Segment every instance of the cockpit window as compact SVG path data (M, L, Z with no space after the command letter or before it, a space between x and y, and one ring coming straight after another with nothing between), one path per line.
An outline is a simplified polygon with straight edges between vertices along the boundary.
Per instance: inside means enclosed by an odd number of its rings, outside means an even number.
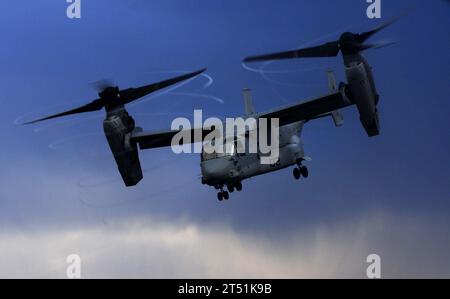
M203 149L202 156L202 161L205 161L223 157L231 156L235 156L237 153L237 142L239 141L235 141L235 142L231 144L231 151L230 149L227 153L226 146L226 144L223 145L223 152L221 153L215 153L217 152L211 153L206 153Z

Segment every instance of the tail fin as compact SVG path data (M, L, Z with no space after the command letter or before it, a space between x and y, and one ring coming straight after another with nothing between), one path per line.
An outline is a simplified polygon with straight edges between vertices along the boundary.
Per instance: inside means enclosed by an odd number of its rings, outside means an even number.
M328 80L328 84L330 91L330 92L334 92L338 91L338 87L337 85L335 76L333 71L332 70L328 70L327 72ZM336 110L330 113L333 119L335 126L338 127L342 126L344 123L344 121L342 113L340 110Z
M328 83L328 87L329 85L330 92L334 92L338 90L338 89L335 76L333 71L331 69L327 71Z
M245 110L246 116L251 116L255 114L255 110L253 105L251 93L251 90L247 88L246 87L243 91L244 98Z

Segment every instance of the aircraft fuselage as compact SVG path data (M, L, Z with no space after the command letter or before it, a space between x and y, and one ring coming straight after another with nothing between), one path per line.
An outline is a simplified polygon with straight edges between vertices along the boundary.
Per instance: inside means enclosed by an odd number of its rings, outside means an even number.
M300 122L280 127L279 160L271 164L264 164L260 162L261 155L257 153L250 153L246 152L241 154L237 153L225 155L209 157L202 156L201 166L202 176L202 183L219 188L225 185L232 185L237 184L246 179L285 168L296 164L304 158L304 150L300 135L303 126L303 122Z

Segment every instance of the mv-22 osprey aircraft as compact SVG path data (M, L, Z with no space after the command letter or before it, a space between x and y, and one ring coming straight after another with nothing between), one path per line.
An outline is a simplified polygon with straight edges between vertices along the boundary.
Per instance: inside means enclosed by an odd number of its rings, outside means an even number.
M202 183L213 187L219 190L217 197L220 201L229 199L229 193L242 190L242 181L255 176L294 166L293 173L295 179L308 176L308 169L302 164L310 159L305 155L300 136L305 123L312 120L329 116L333 118L335 125L339 126L344 123L339 109L353 105L358 108L361 122L369 137L377 136L380 132L377 108L379 98L370 66L361 53L368 49L384 46L387 44L369 44L365 43L370 37L390 24L390 22L370 31L359 34L347 33L342 34L339 40L318 46L285 52L246 58L244 62L307 57L328 57L337 56L340 51L343 57L347 83L341 83L337 86L333 73L328 73L330 93L308 101L296 103L264 113L255 113L249 91L245 90L244 95L246 118L252 117L256 119L264 118L268 120L279 119L279 160L269 165L260 163L261 156L257 153L242 153L232 152L209 154L202 152L201 157ZM78 108L26 123L29 124L64 116L100 110L105 107L106 115L103 124L105 134L123 180L127 187L134 186L140 182L143 176L138 154L138 148L142 150L171 146L173 137L184 130L170 130L147 132L136 126L134 120L125 109L125 105L154 92L201 74L204 70L198 71L146 86L121 90L117 87L103 85L98 99ZM203 139L210 132L212 128L191 128L189 133L193 136L200 132ZM239 139L234 142L247 142Z

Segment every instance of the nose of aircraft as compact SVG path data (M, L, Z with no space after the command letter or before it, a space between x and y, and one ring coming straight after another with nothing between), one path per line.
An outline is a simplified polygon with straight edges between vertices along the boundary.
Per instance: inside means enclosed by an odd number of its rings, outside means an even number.
M235 175L233 172L233 161L228 157L220 158L204 161L201 164L202 174L204 181L218 181L216 180L222 181L234 176Z

